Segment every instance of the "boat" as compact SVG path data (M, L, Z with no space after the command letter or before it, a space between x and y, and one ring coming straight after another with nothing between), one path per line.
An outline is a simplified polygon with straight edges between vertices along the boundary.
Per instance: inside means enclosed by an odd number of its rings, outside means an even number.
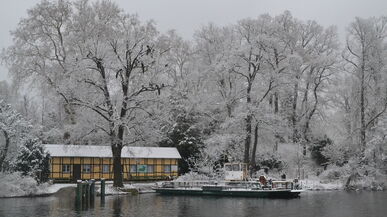
M220 196L243 197L266 198L298 198L303 191L300 187L297 180L268 180L262 176L257 180L247 179L247 168L245 164L239 163L230 164L225 164L225 180L219 181L176 181L164 182L159 186L153 189L158 193L164 195L187 195L210 196Z

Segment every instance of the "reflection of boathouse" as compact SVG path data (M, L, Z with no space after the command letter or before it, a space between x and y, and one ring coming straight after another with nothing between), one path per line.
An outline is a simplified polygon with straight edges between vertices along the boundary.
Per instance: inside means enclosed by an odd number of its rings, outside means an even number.
M50 153L51 158L50 163L51 169L50 178L59 181L74 181L80 179L98 179L102 178L109 179L113 179L113 162L111 146L70 145L45 145L46 150ZM178 161L181 157L176 148L152 147L123 147L121 157L123 176L124 180L141 180L164 179L178 175Z

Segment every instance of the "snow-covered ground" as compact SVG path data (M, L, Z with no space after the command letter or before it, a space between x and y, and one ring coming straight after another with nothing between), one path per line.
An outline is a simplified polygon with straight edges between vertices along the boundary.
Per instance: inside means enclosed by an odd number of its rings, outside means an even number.
M40 196L53 194L57 192L61 189L68 187L75 187L75 184L54 184L44 183L39 185L34 178L30 177L23 177L18 173L0 173L0 197L12 197L35 196Z
M108 195L119 195L143 193L151 193L155 192L152 188L156 186L156 182L136 183L126 184L125 183L123 188L117 188L113 187L112 182L108 182L105 189L105 194ZM97 193L99 194L100 192L100 187L99 183L97 183L96 188Z
M44 183L39 185L32 177L23 177L18 173L7 174L5 173L0 173L0 197L14 197L37 196L51 195L62 189L69 187L76 187L76 184L54 184ZM106 186L105 195L121 195L137 193L146 193L155 192L152 188L156 186L157 182L138 183L124 184L124 188L117 188L113 187L112 182L108 181ZM315 177L313 178L305 179L300 181L302 188L306 190L345 190L345 179L332 180L328 181ZM368 190L384 190L386 185L381 182L376 182L373 180L366 180L362 179L353 184L355 190L367 189ZM180 177L176 180L183 181L198 180L198 177L203 178L201 175L195 174L191 174ZM98 194L100 191L100 185L98 181L95 188Z
M24 177L17 173L0 173L0 197L14 197L45 196L57 193L59 190L70 187L76 188L76 184L72 183L68 184L54 184L44 183L39 185L36 180L31 177ZM136 183L128 184L124 184L124 188L115 188L112 181L106 181L105 195L123 195L128 194L147 193L154 192L153 187L156 186L156 182ZM100 182L96 182L96 192L100 194Z
M303 189L308 190L343 190L344 188L344 187L343 183L339 181L335 181L327 183L324 183L319 180L309 179L305 180L300 180L301 185Z

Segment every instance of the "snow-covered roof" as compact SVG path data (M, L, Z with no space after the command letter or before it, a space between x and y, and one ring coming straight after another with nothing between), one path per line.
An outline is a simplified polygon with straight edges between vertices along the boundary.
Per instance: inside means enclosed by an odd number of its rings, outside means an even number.
M74 145L52 144L45 144L45 149L49 152L51 156L56 157L88 157L111 158L112 156L111 146L80 145ZM177 149L173 147L130 147L124 146L122 150L121 157L124 158L159 158L180 159L181 157Z

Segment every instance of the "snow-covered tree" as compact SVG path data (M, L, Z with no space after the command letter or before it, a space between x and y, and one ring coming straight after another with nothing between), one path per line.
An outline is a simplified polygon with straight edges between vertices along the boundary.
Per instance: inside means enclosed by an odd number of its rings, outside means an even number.
M357 144L361 154L364 154L367 142L371 138L366 135L371 133L371 128L376 125L380 116L384 114L387 109L386 81L387 61L386 57L387 51L386 47L387 45L387 17L381 17L379 18L370 18L368 19L356 18L354 22L350 24L345 48L344 52L342 56L346 64L344 69L349 75L347 76L352 82L349 87L353 93L349 97L348 109L350 110L350 116L351 122L349 126L350 136L355 138L353 142Z
M8 155L10 151L14 152L21 143L26 139L33 136L33 128L31 124L27 121L17 112L10 105L6 103L2 100L0 100L0 127L1 137L4 138L4 143L0 147L0 170L4 170L7 169L4 164L9 161L13 157L9 157Z
M96 114L94 128L106 133L113 153L114 186L122 186L121 160L121 150L124 145L135 143L140 139L137 124L139 119L147 118L151 115L146 108L150 106L161 90L165 87L159 79L167 68L160 58L169 48L159 43L158 32L152 21L142 23L136 15L129 15L122 11L116 4L109 1L102 1L94 3L80 0L73 2L63 0L56 2L43 1L29 11L29 17L21 21L17 29L13 34L15 43L6 52L4 58L10 66L11 74L17 78L29 78L37 79L39 84L43 83L57 93L64 101L65 110L70 124L76 125L76 107L85 108Z
M12 163L12 167L13 171L21 172L25 176L30 176L35 178L39 182L44 182L48 180L49 175L50 171L49 164L49 153L45 152L44 148L41 143L38 139L27 139L24 144L20 146L17 154L14 161Z

